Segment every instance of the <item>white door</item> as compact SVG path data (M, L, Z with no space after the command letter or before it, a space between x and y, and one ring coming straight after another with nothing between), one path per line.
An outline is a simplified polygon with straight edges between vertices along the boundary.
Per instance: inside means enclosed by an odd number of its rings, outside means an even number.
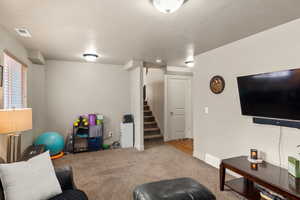
M167 80L167 113L168 126L167 124L168 132L168 140L173 140L186 138L187 132L187 119L188 97L187 99L188 94L189 80L185 78L175 77L168 77Z

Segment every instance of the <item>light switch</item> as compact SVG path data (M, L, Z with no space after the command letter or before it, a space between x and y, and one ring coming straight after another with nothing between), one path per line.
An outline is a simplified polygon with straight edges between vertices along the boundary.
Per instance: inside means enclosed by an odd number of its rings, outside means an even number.
M208 114L209 112L209 111L208 107L205 107L204 110L205 114Z

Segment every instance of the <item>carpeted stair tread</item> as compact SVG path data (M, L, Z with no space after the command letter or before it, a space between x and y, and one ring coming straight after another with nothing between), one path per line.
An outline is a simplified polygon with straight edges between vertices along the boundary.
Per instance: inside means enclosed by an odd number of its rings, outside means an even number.
M151 121L147 122L144 122L144 125L149 125L156 124L156 121Z
M144 111L144 116L152 116L152 111L148 110L150 111Z
M159 134L154 134L156 135L145 135L144 138L145 140L158 139L163 138L163 135Z
M154 128L145 128L144 131L147 132L160 131L160 129L156 127Z
M144 118L153 118L153 116L144 116Z
M155 121L155 118L152 116L144 116L144 121L146 122L150 122Z
M164 137L161 134L160 129L157 125L155 118L156 117L154 117L149 105L148 105L147 101L144 101L144 139L147 140L151 140L160 139Z
M158 128L156 121L150 121L148 122L144 121L144 129L147 128Z

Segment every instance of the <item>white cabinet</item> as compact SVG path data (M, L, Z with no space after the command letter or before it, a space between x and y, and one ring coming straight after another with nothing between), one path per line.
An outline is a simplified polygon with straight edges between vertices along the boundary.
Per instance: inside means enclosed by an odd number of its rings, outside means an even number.
M122 149L123 148L133 148L134 144L134 124L132 123L121 123L121 141L120 141Z

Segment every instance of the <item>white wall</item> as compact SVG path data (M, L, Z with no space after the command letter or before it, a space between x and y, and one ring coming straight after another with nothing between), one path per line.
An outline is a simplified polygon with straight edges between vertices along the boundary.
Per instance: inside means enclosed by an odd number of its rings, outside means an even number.
M122 120L122 116L130 112L130 98L129 77L129 73L122 68L122 66L104 64L92 63L69 62L57 61L52 61L46 62L46 89L47 111L47 119L46 126L48 131L56 131L65 134L70 133L72 129L72 123L80 114L95 113L99 113L104 115L105 119L104 123L105 127L105 136L107 137L109 132L113 132L113 137L109 142L119 140L120 134L120 124Z
M148 104L149 105L152 112L160 129L162 134L164 133L164 77L165 71L164 69L150 68L149 67L148 72L144 78L147 90L146 93Z
M131 109L131 113L132 113L134 117L135 129L135 141L134 145L137 150L143 151L144 149L144 140L143 125L144 121L143 114L143 69L139 62L137 62L129 69L130 79L130 93Z
M193 68L185 67L169 66L167 66L166 70L166 74L171 75L187 75L192 76L193 74Z
M22 139L22 150L28 146L32 144L35 134L35 130L43 130L43 124L40 122L43 120L43 116L38 113L44 113L44 109L43 84L43 72L42 67L33 65L31 63L27 58L27 51L21 43L20 43L12 36L5 30L0 26L0 52L1 54L0 59L0 63L3 64L3 50L7 50L15 56L20 60L28 65L28 107L31 107L33 110L33 130L27 132L23 134ZM0 157L6 158L6 136L0 136ZM3 89L0 88L0 95ZM0 101L2 101L2 98L0 98Z
M201 159L205 159L205 154L209 154L222 159L229 157L241 155L248 155L251 148L256 148L265 152L267 160L273 163L279 163L278 153L279 127L266 125L257 125L252 123L252 117L241 116L236 76L281 70L300 67L300 19L292 22L252 36L203 54L196 57L196 64L194 69L193 92L193 96L195 151L195 155ZM300 130L291 128L283 128L282 153L282 161L286 166L288 155L299 157L296 145L300 144ZM226 82L226 87L223 93L219 95L213 94L209 89L209 84L210 78L215 75L222 75ZM204 107L209 107L209 114L204 114Z
M30 96L29 102L29 107L33 108L32 113L33 111L33 129L32 131L34 135L32 136L35 138L46 130L46 106L45 77L46 79L45 72L45 66L43 65L38 65L32 64L28 71L28 96Z

